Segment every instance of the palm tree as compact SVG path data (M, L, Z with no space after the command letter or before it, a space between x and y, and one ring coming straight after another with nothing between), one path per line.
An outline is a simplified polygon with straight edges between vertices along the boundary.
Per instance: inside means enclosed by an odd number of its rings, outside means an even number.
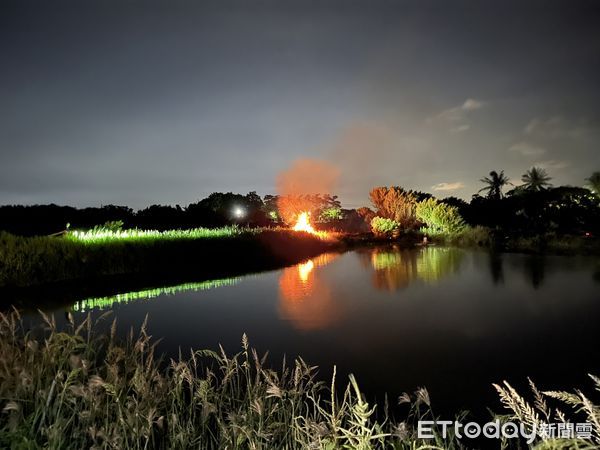
M522 176L523 185L524 189L531 191L540 191L552 186L549 182L551 179L543 168L533 167Z
M489 177L485 177L479 180L483 183L487 185L477 192L487 192L487 198L494 199L499 199L503 197L502 189L509 183L510 185L509 178L504 175L503 169L500 173L493 171L489 172Z
M600 172L596 171L590 177L585 180L588 181L590 189L597 195L600 196Z

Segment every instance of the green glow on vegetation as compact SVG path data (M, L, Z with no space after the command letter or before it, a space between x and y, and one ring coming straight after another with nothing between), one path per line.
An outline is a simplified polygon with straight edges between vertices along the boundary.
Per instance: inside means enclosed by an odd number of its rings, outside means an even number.
M426 227L421 228L421 231L426 234L435 235L439 234L454 235L461 232L466 228L466 224L460 215L457 208L440 202L433 198L429 198L416 204L416 216L418 220L426 224Z
M372 265L375 270L385 270L396 266L402 264L403 260L402 255L398 252L374 252L372 259Z
M381 234L388 234L400 228L400 223L399 223L392 219L376 216L371 221L371 227L374 233Z
M416 252L407 250L403 251L375 251L371 253L371 263L376 275L377 285L389 290L394 290L407 286L410 282L418 280L427 283L437 282L446 276L458 270L465 253L458 249L450 248L428 247Z
M124 293L111 296L87 298L76 302L72 307L74 311L83 312L93 309L106 309L111 307L117 303L128 303L135 300L146 300L155 298L161 295L173 295L180 292L189 291L193 292L206 290L233 285L240 281L241 277L229 278L190 283L186 283L174 286L170 286L143 290Z
M234 237L249 234L258 234L262 230L258 229L241 228L234 226L214 229L202 228L175 230L168 230L164 231L131 229L121 230L99 229L94 229L87 231L70 231L65 237L74 241L96 244L114 241L141 241L170 240L220 238Z
M459 249L443 247L441 248L428 247L421 250L420 256L417 260L417 271L419 278L425 282L435 282L445 277L450 274L455 273L459 270L461 264L465 253Z

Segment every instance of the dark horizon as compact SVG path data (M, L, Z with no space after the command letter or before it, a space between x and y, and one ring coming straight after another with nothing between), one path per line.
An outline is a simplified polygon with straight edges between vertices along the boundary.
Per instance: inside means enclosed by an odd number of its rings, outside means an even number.
M515 184L531 165L545 167L555 183L579 186L600 166L600 83L600 5L592 1L479 3L473 2L379 2L169 2L88 2L84 5L73 2L4 2L0 9L0 48L3 60L0 83L0 204L66 204L79 207L118 204L140 209L153 204L187 205L216 191L276 193L276 176L299 158L326 160L340 169L337 193L345 207L366 206L371 186L398 185L444 197L454 195L468 200L481 186L478 180L492 170L504 170Z

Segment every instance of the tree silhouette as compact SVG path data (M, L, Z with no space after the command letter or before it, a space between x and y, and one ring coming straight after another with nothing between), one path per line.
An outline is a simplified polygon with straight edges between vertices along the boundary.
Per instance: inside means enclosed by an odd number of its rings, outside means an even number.
M524 189L531 191L540 191L552 186L549 182L551 178L544 169L536 167L532 167L522 176L521 180L523 181L524 185L523 184Z
M503 197L502 189L509 183L509 178L504 175L503 169L500 173L493 171L489 172L489 177L485 177L479 180L483 183L487 185L477 192L487 192L486 197L492 199L499 199Z

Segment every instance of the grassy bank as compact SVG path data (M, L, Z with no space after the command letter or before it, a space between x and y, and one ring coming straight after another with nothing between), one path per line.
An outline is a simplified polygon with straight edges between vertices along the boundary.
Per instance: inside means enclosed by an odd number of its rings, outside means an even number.
M280 229L248 229L231 227L218 229L173 230L164 232L131 230L113 231L70 232L62 236L50 237L20 237L0 232L0 286L27 286L68 280L91 279L112 275L159 274L164 277L176 274L179 278L191 273L197 277L200 273L236 273L263 270L297 262L334 248L339 245L338 241L322 239L317 236Z
M596 238L569 235L563 236L552 233L528 237L509 237L498 242L503 251L526 253L545 253L571 255L572 254L579 254L600 255L600 240Z
M29 331L24 329L17 312L0 315L0 446L4 448L108 448L131 449L154 448L203 448L376 449L465 448L470 445L450 435L447 439L418 439L415 426L419 419L433 420L429 396L425 389L401 396L399 402L407 405L407 413L399 420L389 413L387 404L368 404L353 376L347 381L334 378L326 384L318 380L316 368L299 359L274 370L251 348L244 335L240 354L228 355L223 351L200 350L175 360L163 361L154 354L155 343L150 339L145 323L136 337L131 333L125 342L116 338L116 325L114 321L109 335L95 334L96 325L89 317L82 323L72 323L65 332L57 330L52 317L44 317L45 329ZM574 421L592 423L590 439L536 440L536 448L598 448L600 441L600 409L581 393L541 393L534 387L534 402L530 403L506 384L497 387L501 400L511 412L503 420L515 420L528 426L540 421L565 422L574 408L581 411ZM550 410L546 399L560 401L560 409ZM509 440L503 448L524 448ZM596 389L600 391L600 380L594 378Z
M591 236L573 235L562 235L554 233L547 233L527 236L509 235L479 226L477 227L468 227L459 233L427 235L432 242L442 245L456 246L465 248L474 247L481 247L496 251L527 253L572 254L581 254L600 255L600 240Z

